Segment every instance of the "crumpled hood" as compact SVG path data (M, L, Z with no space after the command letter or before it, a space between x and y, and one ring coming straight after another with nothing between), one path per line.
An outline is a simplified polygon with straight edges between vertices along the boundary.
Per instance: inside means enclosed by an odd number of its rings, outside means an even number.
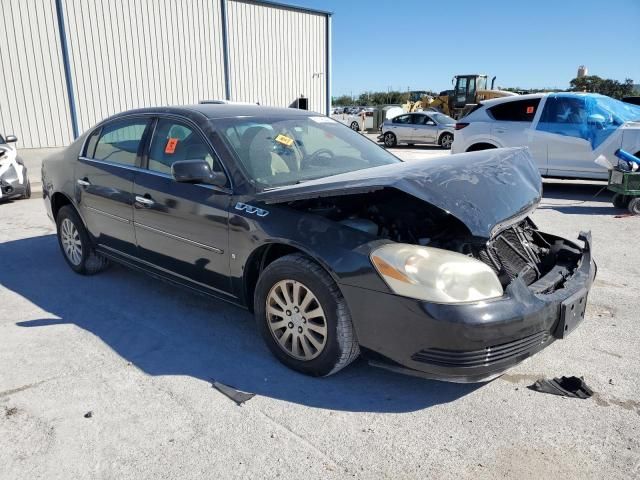
M301 184L281 187L259 193L256 198L269 204L322 197L363 193L388 188L395 188L431 204L449 213L464 223L474 236L490 238L494 230L502 224L531 211L540 202L542 191L541 178L527 148L506 148L417 160L356 171L305 182Z

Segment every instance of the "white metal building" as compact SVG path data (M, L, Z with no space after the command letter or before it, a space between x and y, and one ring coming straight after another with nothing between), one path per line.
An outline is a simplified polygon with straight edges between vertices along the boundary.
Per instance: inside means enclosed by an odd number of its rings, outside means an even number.
M196 103L201 100L222 99L285 107L294 105L300 96L307 98L308 109L327 114L330 107L330 13L266 1L241 0L2 0L3 21L0 30L0 133L18 135L20 148L65 146L86 129L111 114L137 107Z

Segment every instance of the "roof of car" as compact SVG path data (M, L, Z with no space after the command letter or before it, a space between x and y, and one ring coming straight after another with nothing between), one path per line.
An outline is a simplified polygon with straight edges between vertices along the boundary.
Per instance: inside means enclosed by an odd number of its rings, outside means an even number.
M505 102L522 100L537 99L541 98L547 95L547 93L537 93L533 94L519 95L512 96L502 97L481 101L482 105L489 106L500 103Z
M123 115L143 113L149 114L160 113L169 113L189 116L194 113L198 113L210 119L214 119L231 118L241 116L271 116L275 117L288 116L296 116L303 117L317 115L322 115L320 113L292 108L283 108L271 107L249 104L215 104L203 103L203 104L151 107L125 111L118 114L110 118L114 118Z

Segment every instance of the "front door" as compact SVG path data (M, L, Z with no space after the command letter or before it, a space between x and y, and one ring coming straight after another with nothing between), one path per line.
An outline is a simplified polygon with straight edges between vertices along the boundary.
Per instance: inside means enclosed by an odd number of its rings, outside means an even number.
M578 176L591 177L599 174L606 179L606 172L594 162L595 156L588 134L587 115L584 98L576 96L551 96L546 99L540 120L536 127L536 133L540 141L546 143L548 158L548 175L553 176Z
M232 190L206 185L175 182L171 174L171 165L177 160L206 160L213 170L222 171L221 165L207 141L194 125L170 118L158 118L144 161L147 168L136 173L134 184L134 225L140 259L162 270L223 294L230 295L228 232L228 211Z
M438 127L434 120L431 119L428 115L422 114L413 114L413 141L416 143L435 143L437 138Z
M75 169L75 193L80 212L91 235L99 245L131 255L136 253L136 245L133 226L133 177L141 157L143 136L150 122L148 118L134 117L112 121L95 130L89 137Z

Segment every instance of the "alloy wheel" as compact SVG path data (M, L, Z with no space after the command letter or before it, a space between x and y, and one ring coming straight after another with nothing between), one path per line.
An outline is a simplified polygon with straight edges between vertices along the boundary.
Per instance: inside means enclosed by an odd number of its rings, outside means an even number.
M68 260L75 266L80 265L82 258L82 245L79 233L73 222L70 219L66 218L61 222L60 229L60 237L64 252Z
M269 330L281 349L286 353L297 360L306 361L312 360L322 353L327 342L327 321L324 311L317 298L311 290L303 284L294 280L287 279L278 282L271 288L266 300L266 313Z
M441 146L446 149L447 149L451 148L453 141L453 137L450 135L446 134L442 136L441 142Z

